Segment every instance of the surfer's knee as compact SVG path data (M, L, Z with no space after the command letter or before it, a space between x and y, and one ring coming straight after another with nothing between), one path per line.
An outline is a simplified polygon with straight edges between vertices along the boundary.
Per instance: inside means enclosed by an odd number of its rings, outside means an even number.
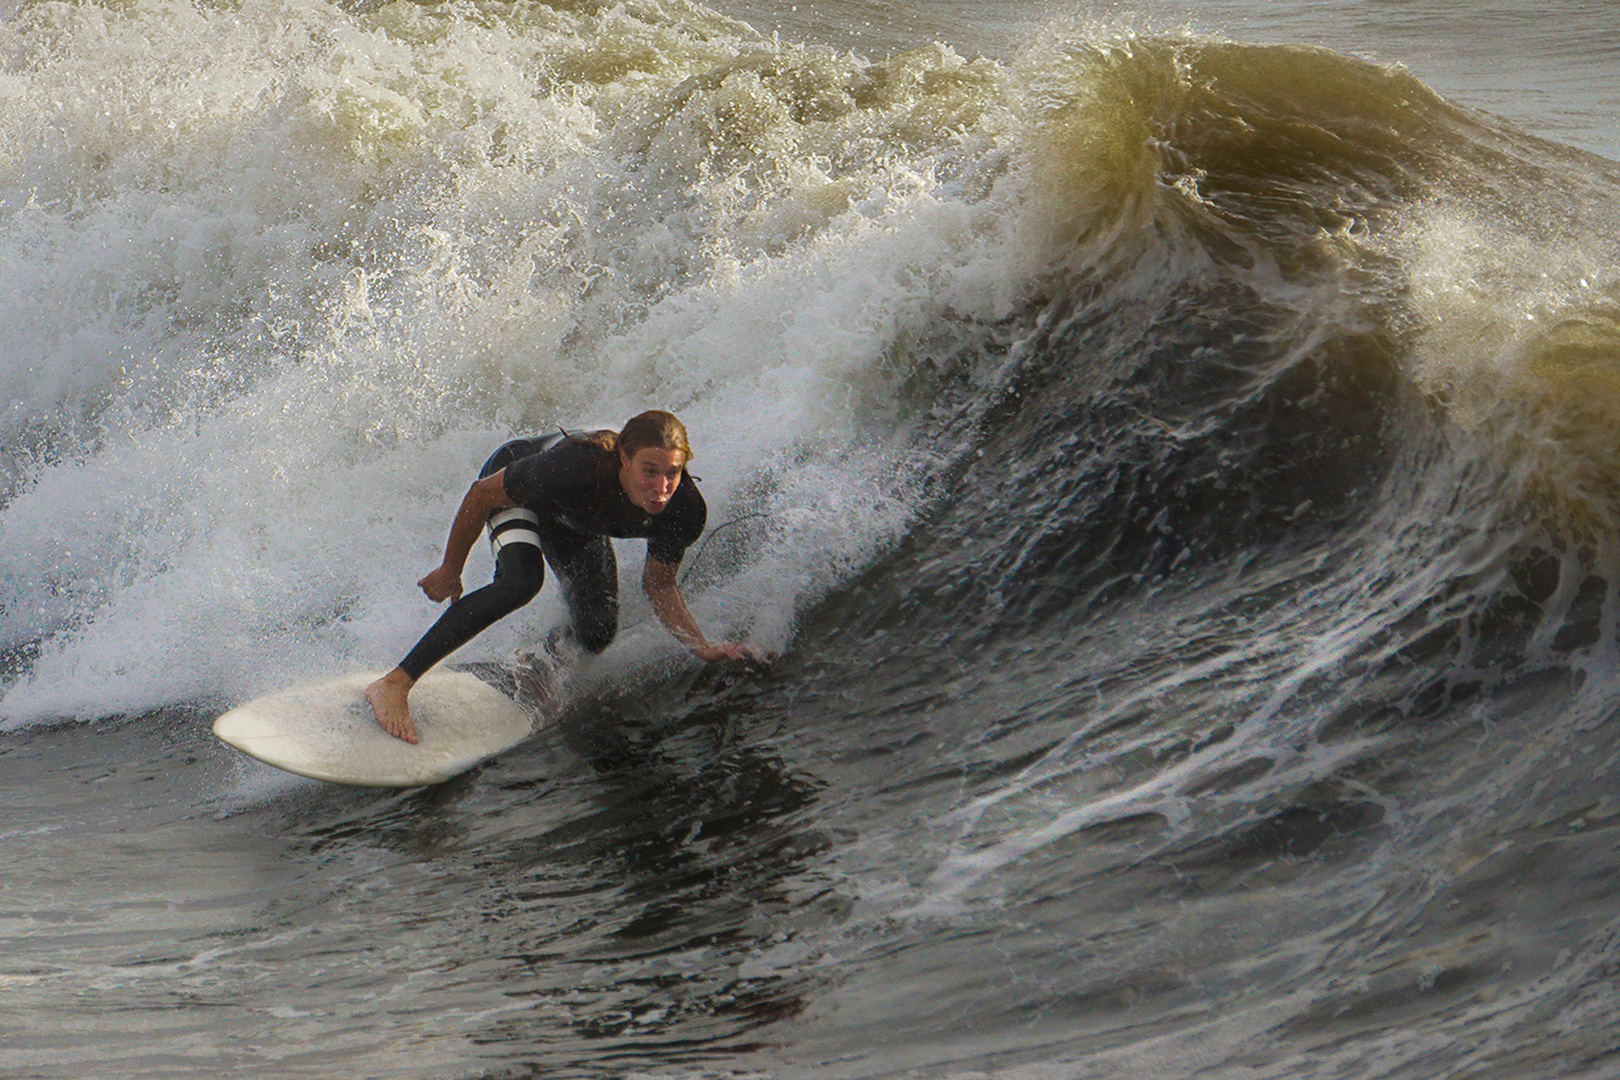
M575 626L575 637L580 646L591 654L600 654L610 646L616 635L616 619L583 619Z
M498 554L496 574L487 589L491 591L490 599L509 612L527 604L537 596L542 587L545 576L545 562L541 550L537 545L522 542L505 544Z
M492 600L502 615L509 614L526 605L536 597L540 590L540 585L507 581L495 583L490 586Z
M582 648L592 654L601 654L615 639L618 621L618 606L617 597L610 587L597 590L572 590L575 594L568 597L574 635Z

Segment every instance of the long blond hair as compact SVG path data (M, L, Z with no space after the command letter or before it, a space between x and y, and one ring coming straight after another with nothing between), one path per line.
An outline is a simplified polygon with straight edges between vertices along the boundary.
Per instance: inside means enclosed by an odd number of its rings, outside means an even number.
M685 427L679 419L671 413L661 410L648 410L630 419L620 431L600 430L568 436L575 441L589 443L613 457L603 459L602 466L617 468L620 453L631 459L641 450L649 447L677 451L683 455L682 467L693 457Z
M640 450L650 447L681 452L684 464L691 460L693 455L689 444L687 431L681 421L671 413L660 410L649 410L638 415L626 423L616 437L614 449L632 459Z

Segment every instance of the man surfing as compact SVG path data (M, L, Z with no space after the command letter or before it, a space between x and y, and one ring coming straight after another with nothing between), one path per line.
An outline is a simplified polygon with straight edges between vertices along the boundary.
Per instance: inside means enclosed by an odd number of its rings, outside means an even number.
M692 456L684 425L671 413L652 410L632 418L621 431L518 439L501 446L483 467L454 516L441 563L417 583L431 600L452 604L398 666L363 691L381 727L410 744L419 740L407 703L410 690L426 671L492 624L531 601L539 592L549 563L561 587L571 620L565 635L591 654L604 651L617 633L619 580L611 538L645 538L649 544L641 584L658 618L676 639L704 661L767 659L759 649L737 642L709 643L689 613L675 574L687 548L703 533L707 505L685 468ZM495 572L489 584L463 597L461 577L471 548L487 524L495 554Z

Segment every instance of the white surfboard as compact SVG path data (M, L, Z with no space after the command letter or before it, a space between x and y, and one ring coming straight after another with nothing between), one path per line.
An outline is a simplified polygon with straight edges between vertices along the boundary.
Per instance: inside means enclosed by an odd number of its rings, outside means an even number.
M420 742L414 746L391 736L378 725L362 692L379 674L362 673L282 691L247 702L221 715L213 725L214 734L228 745L281 770L319 780L360 786L411 787L439 783L526 739L533 729L532 717L522 706L475 676L461 671L434 671L420 679L411 692L410 707Z

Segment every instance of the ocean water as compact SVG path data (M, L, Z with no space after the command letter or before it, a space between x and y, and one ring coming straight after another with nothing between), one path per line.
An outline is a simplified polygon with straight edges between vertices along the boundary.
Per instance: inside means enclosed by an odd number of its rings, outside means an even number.
M0 1076L24 1078L1003 1078L1007 1080L1620 1077L1617 744L1620 721L1620 114L1611 6L1574 2L1195 4L538 2L8 2L0 5L0 891ZM707 669L683 657L638 596L639 543L622 548L625 611L618 643L572 675L533 739L449 784L411 792L342 788L282 775L216 743L208 726L231 703L300 681L393 664L436 613L416 589L479 462L511 434L617 423L647 406L675 409L691 429L712 529L682 571L704 627L781 653L768 670ZM506 687L523 683L526 651L561 614L551 591L453 658Z

